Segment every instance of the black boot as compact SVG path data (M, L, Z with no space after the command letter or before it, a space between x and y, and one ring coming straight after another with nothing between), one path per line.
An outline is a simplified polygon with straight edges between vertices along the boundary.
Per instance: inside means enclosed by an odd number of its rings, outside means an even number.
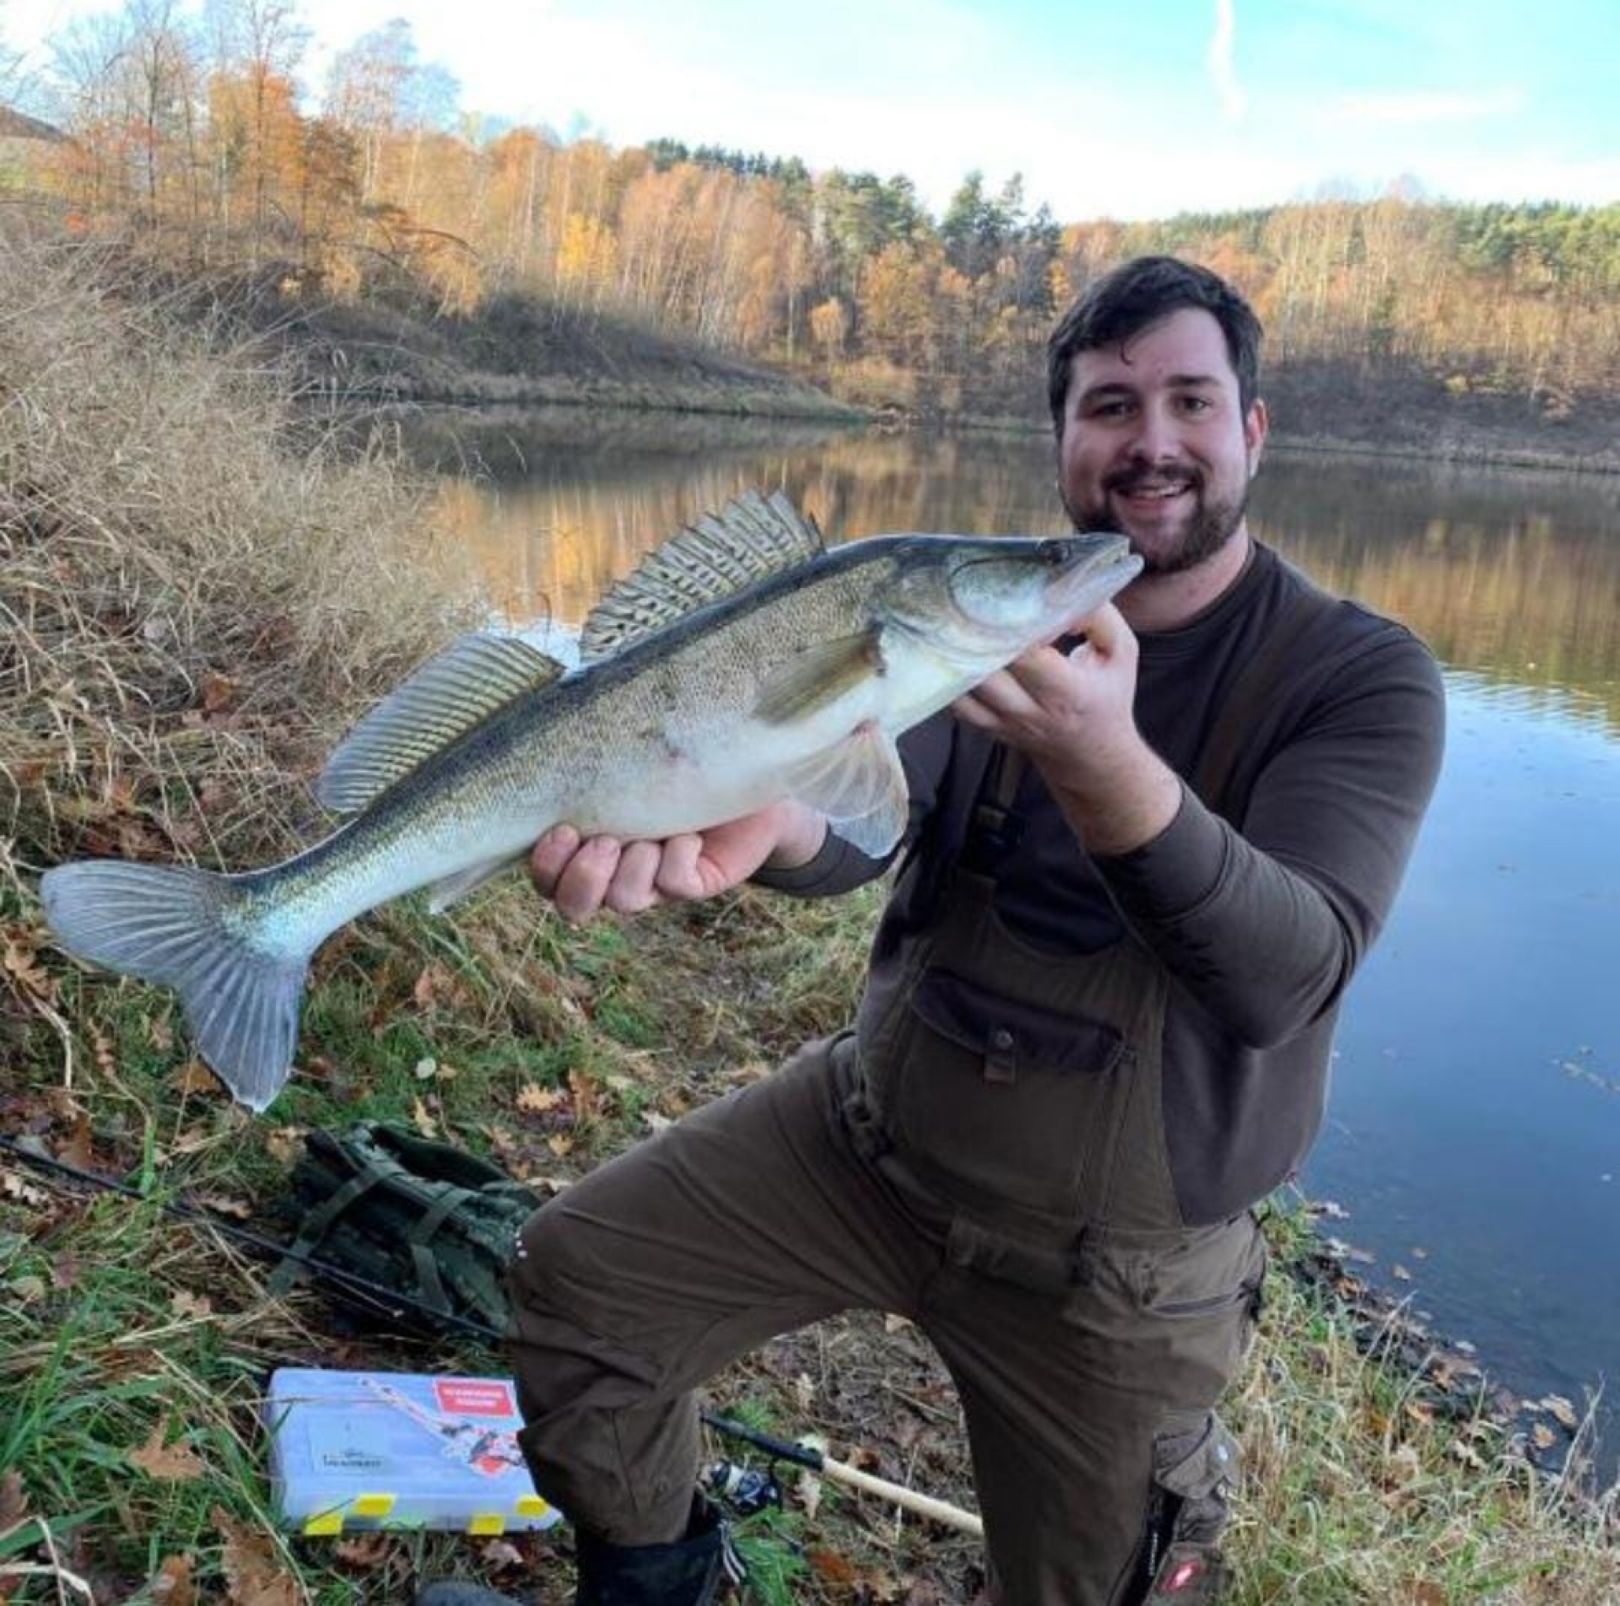
M728 1585L740 1583L745 1575L726 1526L715 1509L699 1495L685 1536L673 1542L636 1546L615 1546L583 1530L577 1530L578 1580L576 1606L714 1606ZM429 1584L415 1596L415 1606L520 1606L512 1598L470 1582L446 1581Z
M681 1539L663 1544L624 1546L612 1545L581 1529L577 1534L578 1580L577 1606L712 1606L730 1584L741 1583L745 1572L731 1543L727 1527L715 1509L701 1496L696 1497L687 1532Z

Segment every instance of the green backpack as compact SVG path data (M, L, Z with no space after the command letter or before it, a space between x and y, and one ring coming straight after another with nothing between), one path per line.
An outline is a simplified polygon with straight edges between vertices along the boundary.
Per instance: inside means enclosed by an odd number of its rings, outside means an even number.
M535 1194L476 1156L383 1122L361 1122L341 1138L316 1130L306 1136L304 1153L291 1173L292 1196L285 1207L297 1233L287 1255L270 1278L270 1292L280 1294L322 1270L348 1274L360 1281L346 1285L358 1303L383 1305L383 1299L365 1300L364 1284L379 1286L410 1300L411 1309L389 1308L385 1315L412 1318L441 1329L464 1328L469 1321L500 1332L509 1315L503 1277L520 1227L541 1202Z

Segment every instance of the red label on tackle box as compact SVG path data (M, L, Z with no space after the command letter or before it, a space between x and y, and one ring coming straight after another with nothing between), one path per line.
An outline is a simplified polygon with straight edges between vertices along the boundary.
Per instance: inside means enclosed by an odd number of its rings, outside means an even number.
M440 1410L464 1416L512 1417L516 1415L516 1405L510 1387L504 1383L469 1379L434 1379L433 1388Z

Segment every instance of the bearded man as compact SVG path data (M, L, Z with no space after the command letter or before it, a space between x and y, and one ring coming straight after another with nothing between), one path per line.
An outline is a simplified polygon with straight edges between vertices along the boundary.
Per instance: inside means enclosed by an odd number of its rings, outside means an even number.
M901 741L912 791L911 843L878 933L855 1025L601 1168L542 1208L524 1230L511 1278L525 1449L538 1488L576 1523L583 1604L693 1606L719 1597L728 1553L722 1526L693 1491L699 1445L694 1386L771 1335L855 1306L908 1316L935 1344L960 1391L986 1534L992 1597L1008 1606L1185 1606L1215 1598L1223 1571L1217 1545L1240 1452L1214 1408L1241 1361L1257 1310L1267 1257L1253 1208L1301 1163L1322 1119L1331 1035L1344 990L1387 915L1437 773L1444 729L1441 681L1429 651L1403 627L1324 594L1250 535L1244 509L1268 430L1258 384L1260 326L1242 297L1206 270L1160 256L1130 262L1089 288L1051 336L1048 377L1062 499L1077 528L1123 531L1146 562L1139 578L1068 637L1030 652ZM836 894L882 871L796 803L694 837L626 844L555 829L534 851L536 882L571 919L715 893L748 877L796 895ZM429 1606L500 1600L472 1586L432 1586Z

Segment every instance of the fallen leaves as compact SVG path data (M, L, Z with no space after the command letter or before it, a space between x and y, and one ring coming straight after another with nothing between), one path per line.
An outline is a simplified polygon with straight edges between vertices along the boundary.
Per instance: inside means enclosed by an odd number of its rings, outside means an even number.
M223 1567L228 1583L228 1599L232 1606L299 1606L301 1596L296 1582L283 1568L268 1537L235 1520L217 1504L212 1511L212 1521L223 1537Z
M66 1139L59 1143L56 1150L56 1158L63 1163L84 1171L94 1171L96 1167L92 1129L88 1113L78 1109L74 1114L72 1127Z
M0 1195L20 1203L42 1208L49 1203L48 1195L41 1189L26 1180L20 1173L9 1170L0 1170Z
M192 1561L187 1557L175 1555L164 1559L148 1587L151 1599L162 1606L194 1606L196 1596L192 1576Z
M165 1419L155 1423L145 1443L138 1448L126 1452L126 1459L150 1477L162 1481L194 1481L206 1472L206 1465L191 1447L181 1439L170 1445L165 1445L168 1423Z
M852 1562L841 1553L824 1547L815 1547L806 1550L806 1560L819 1579L832 1587L847 1590L853 1589L859 1577L858 1570Z
M171 1075L170 1084L177 1092L187 1096L224 1096L224 1089L219 1080L201 1059L194 1058L187 1061Z
M1567 1430L1573 1433L1579 1428L1579 1418L1570 1400L1560 1395L1550 1394L1540 1399L1539 1404L1553 1415L1556 1420Z
M467 1010L475 1000L466 985L441 964L429 963L418 975L412 987L412 998L418 1009L426 1012L442 1007L452 1010Z
M334 1558L343 1566L351 1571L374 1572L386 1563L392 1542L388 1535L381 1533L363 1533L337 1540L333 1547Z
M56 984L38 962L39 949L33 932L23 926L12 926L0 931L0 971L10 978L19 991L48 1003L55 1000Z
M515 1107L523 1113L546 1114L555 1111L565 1104L564 1094L555 1089L545 1088L531 1082L520 1089L515 1099Z

